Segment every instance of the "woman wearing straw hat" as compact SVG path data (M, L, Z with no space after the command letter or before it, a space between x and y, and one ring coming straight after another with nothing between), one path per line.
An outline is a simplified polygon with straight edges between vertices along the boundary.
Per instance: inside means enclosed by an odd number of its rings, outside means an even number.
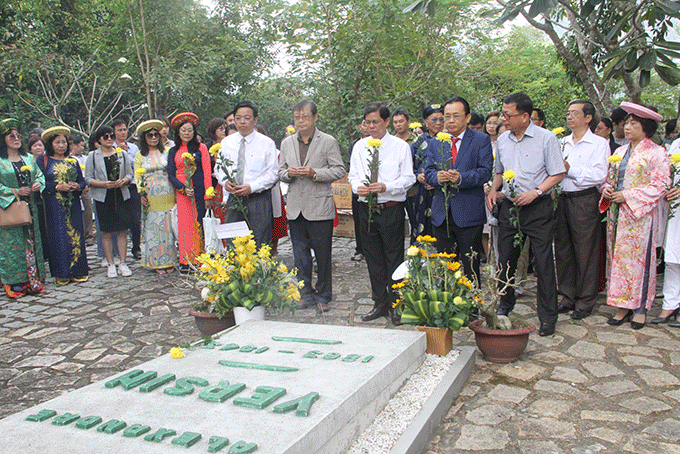
M160 120L147 120L138 126L136 133L140 141L140 149L134 160L135 177L140 194L143 207L142 222L141 265L156 270L160 275L172 272L177 262L177 254L174 235L172 228L172 210L176 203L175 192L169 181L167 172L168 156L164 146L160 144L161 137L160 131L164 126Z
M610 158L609 176L604 185L600 205L600 212L608 211L607 242L609 282L607 304L618 308L617 312L607 323L617 327L630 319L632 329L642 329L645 324L647 311L651 308L656 292L656 254L658 214L657 205L665 195L670 182L670 162L664 148L656 145L651 139L663 117L653 110L631 102L624 102L620 105L628 114L625 118L625 136L631 143L618 148Z
M206 146L198 141L196 130L200 119L192 112L185 112L176 115L172 120L171 124L175 132L177 145L170 149L168 157L168 178L176 190L180 270L188 273L190 263L196 263L196 259L203 251L203 236L201 224L206 210L206 203L210 201L214 195L212 184L210 156Z
M65 285L72 281L83 282L88 279L88 270L80 195L86 184L79 163L73 158L69 158L69 145L68 140L70 133L67 127L57 126L45 130L42 135L46 153L37 162L45 176L45 187L43 195L48 238L50 273L56 280L57 285Z
M35 197L45 186L45 180L32 155L23 150L18 119L5 119L0 122L0 208L5 209L14 202L20 199L28 202L31 210L32 224L26 226L10 227L0 227L0 278L8 298L17 298L29 294L35 294L43 291L45 274L41 237L38 222L38 210Z

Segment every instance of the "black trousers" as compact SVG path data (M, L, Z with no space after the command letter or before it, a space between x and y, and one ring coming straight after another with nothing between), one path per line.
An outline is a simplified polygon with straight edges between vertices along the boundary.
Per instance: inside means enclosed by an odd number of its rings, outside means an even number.
M434 226L434 235L437 240L436 245L438 252L456 253L463 266L464 274L471 282L475 282L474 277L478 283L481 277L480 272L480 256L483 249L482 245L483 225L469 227L463 228L456 226L453 220L449 219L449 227L447 233L447 225L445 220L440 226Z
M132 212L129 218L129 228L132 241L132 248L131 250L133 254L140 253L141 251L141 198L138 192L136 185L129 185L130 199L129 203L132 210Z
M301 294L306 295L317 294L320 299L327 303L332 300L332 242L333 220L309 221L300 214L297 219L288 221L294 257L294 264L298 271L298 278L304 282L304 286L301 290ZM315 288L312 285L312 272L313 268L311 252L313 248L317 262L318 277Z
M373 213L369 229L369 212L367 204L359 202L357 213L360 224L359 237L360 235L371 283L372 297L375 307L384 307L389 308L396 299L396 295L393 291L392 286L395 282L392 278L392 274L404 260L405 220L404 204L400 203L390 207L383 208L380 213Z
M554 222L553 201L549 195L544 195L535 200L532 204L521 207L519 213L520 227L525 239L530 238L530 245L535 257L535 266L534 271L537 278L537 314L541 325L548 324L553 324L557 321L558 313L557 291L554 260L552 247ZM515 247L513 243L517 228L511 226L510 222L512 202L505 199L499 202L499 266L501 270L501 279L505 279L507 269L509 278L514 278L517 263L521 250L521 246ZM500 307L510 309L514 308L516 300L514 289L510 287L506 294L501 297Z
M562 297L562 304L568 307L591 312L595 305L598 293L599 279L599 259L601 231L601 217L598 206L600 197L599 191L595 191L579 197L567 197L564 193L559 199L556 213L555 238L555 253L557 273L558 291Z
M271 190L269 189L259 193L252 193L244 200L244 204L247 209L248 222L258 248L263 244L271 244L272 239L273 215L271 196ZM235 222L244 220L243 214L234 208L234 198L237 196L230 196L225 217L225 223Z

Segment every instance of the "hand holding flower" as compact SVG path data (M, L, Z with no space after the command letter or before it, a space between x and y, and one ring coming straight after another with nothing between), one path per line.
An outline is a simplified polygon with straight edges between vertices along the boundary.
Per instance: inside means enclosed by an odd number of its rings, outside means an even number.
M611 197L611 201L615 203L625 203L625 201L626 201L622 191L616 191L615 193L614 191Z
M613 195L615 191L614 190L611 186L608 186L603 189L602 194L603 197L608 200L611 200Z

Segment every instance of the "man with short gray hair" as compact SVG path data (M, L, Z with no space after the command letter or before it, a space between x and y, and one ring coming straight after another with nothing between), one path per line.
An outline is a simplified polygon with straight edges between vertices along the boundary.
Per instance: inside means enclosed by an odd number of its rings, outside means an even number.
M303 99L293 107L293 117L296 132L282 141L279 168L279 179L290 185L287 197L287 215L293 249L295 267L298 269L298 276L304 283L301 293L300 309L316 306L318 312L325 312L330 309L329 304L332 299L332 265L331 260L333 221L335 217L335 207L331 183L343 177L346 172L337 140L331 136L317 129L315 123L318 117L316 104L308 99ZM316 287L312 286L312 261L311 250L314 250L318 268L318 276Z
M570 318L578 320L590 315L596 302L599 280L598 270L601 229L601 217L599 211L600 188L607 176L610 151L608 141L594 134L590 129L599 123L595 107L590 101L577 99L568 104L566 114L566 124L573 133L561 140L565 165L567 172L561 184L562 193L557 201L555 246L558 292L562 299L558 307L559 313L567 313L573 310Z

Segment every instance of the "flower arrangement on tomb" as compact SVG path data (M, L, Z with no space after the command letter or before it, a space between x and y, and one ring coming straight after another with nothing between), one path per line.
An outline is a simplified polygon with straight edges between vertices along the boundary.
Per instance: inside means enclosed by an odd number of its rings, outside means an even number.
M412 246L407 250L407 273L403 280L393 285L393 289L398 293L399 297L393 306L401 316L401 323L422 326L450 328L453 332L468 324L470 312L476 304L480 305L484 303L475 287L463 274L461 262L454 260L457 254L437 253L434 247L435 238L427 235L417 237L417 241L422 247Z
M252 235L235 238L224 254L203 254L198 257L199 266L197 273L199 284L203 286L201 294L201 301L194 305L195 310L203 312L215 312L221 318L235 307L241 306L249 310L260 305L282 311L288 308L294 313L296 304L300 299L299 288L303 286L302 280L298 283L295 278L296 270L289 271L280 259L271 255L271 247L265 244L258 249Z

